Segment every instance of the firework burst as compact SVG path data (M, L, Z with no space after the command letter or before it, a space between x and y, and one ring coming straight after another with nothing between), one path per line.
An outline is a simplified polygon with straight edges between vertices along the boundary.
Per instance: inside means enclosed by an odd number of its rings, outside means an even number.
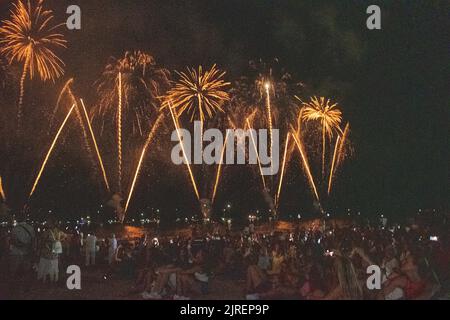
M169 70L158 66L152 56L146 53L139 51L131 52L127 51L122 59L111 58L111 62L106 66L101 78L98 82L97 90L100 97L100 101L94 109L93 114L94 118L99 118L102 122L102 129L106 118L111 117L115 119L117 137L118 165L118 174L117 185L120 193L122 190L122 151L123 139L126 133L123 129L128 128L132 129L132 135L138 131L142 136L149 128L143 126L148 124L150 119L151 111L157 109L158 103L158 97L164 94L169 84Z
M316 121L320 124L322 135L322 175L324 175L325 152L326 146L326 137L331 138L336 131L342 134L342 130L340 128L340 124L342 119L342 115L341 111L337 108L339 104L331 102L331 100L323 97L312 96L309 102L302 102L303 109L302 114L302 120L307 121Z
M179 77L173 88L169 90L165 98L165 102L163 108L168 106L168 101L170 101L173 109L175 110L178 117L185 112L190 113L192 122L197 117L203 123L206 119L210 118L217 112L223 112L223 105L225 101L229 100L229 94L224 90L231 84L223 79L225 72L217 69L215 63L209 70L205 71L200 65L197 70L189 67L186 72L176 72Z
M169 78L170 74L168 70L159 66L152 55L139 51L127 51L122 58L118 59L111 57L103 72L101 77L97 82L97 89L100 99L93 111L93 117L102 119L102 123L110 116L117 118L119 117L119 110L123 109L123 113L130 123L133 133L138 132L142 135L147 128L143 128L143 124L149 122L149 117L152 110L157 110L159 105L158 97L164 94L169 85Z
M18 116L19 122L22 115L22 110L24 91L24 83L27 76L33 79L37 73L41 80L45 81L49 80L53 81L64 73L63 67L64 65L63 61L55 54L54 49L66 47L66 41L63 35L57 31L63 24L53 24L53 11L44 9L41 1L35 5L32 5L32 1L28 1L27 4L19 0L13 7L11 11L11 16L9 20L5 20L0 28L0 53L6 56L10 63L15 62L22 64L23 68L20 84L20 93L18 109Z

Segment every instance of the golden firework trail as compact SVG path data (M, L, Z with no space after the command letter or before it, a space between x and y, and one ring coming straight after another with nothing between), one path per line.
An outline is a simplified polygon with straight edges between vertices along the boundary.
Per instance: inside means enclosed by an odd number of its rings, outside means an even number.
M3 200L6 201L6 196L3 186L2 182L2 178L0 175L0 195Z
M157 129L162 121L163 117L163 113L161 113L158 117L149 133L149 134L145 143L143 147L137 167L134 176L125 206L124 213L126 213L134 190L137 179L139 175L142 163L148 147L151 141L152 141Z
M23 98L25 93L24 86L25 81L28 74L32 80L36 72L43 81L49 80L53 81L64 73L63 67L64 65L63 61L52 50L59 47L66 48L66 41L61 33L54 32L64 24L52 25L52 21L54 17L52 11L43 9L42 2L40 0L36 6L32 6L29 0L25 5L24 1L19 1L12 7L10 19L3 21L3 25L0 29L0 53L6 56L10 64L14 61L23 64L23 68L20 83L20 91L18 107L18 118L19 126L22 115Z
M266 104L267 114L269 129L269 141L270 145L269 152L269 156L272 157L273 141L272 134L273 134L272 117L271 108L270 91L269 93L270 86L270 82L266 82L265 84L266 96Z
M77 104L73 104L71 108L67 114L63 122L58 130L50 147L42 164L38 174L36 178L30 193L29 196L30 197L32 196L41 177L42 173L44 170L50 156L61 133L65 125L76 105Z
M66 82L61 91L58 97L54 112L53 113L51 121L51 125L53 123L53 119L59 107L63 95L66 91L73 103L77 104L75 111L75 114L77 118L82 131L85 147L88 152L91 161L95 166L95 162L92 156L92 152L87 133L85 123L84 125L83 117L78 104L77 100L74 95L72 91L71 86L73 83L73 77Z
M274 202L278 203L282 185L283 178L284 176L286 163L288 147L289 145L289 140L290 134L288 131L286 138L285 146L284 151L282 167L280 177L277 193L275 200L277 200Z
M339 166L342 160L342 158L344 154L344 148L348 134L349 130L349 123L347 123L344 129L342 136L338 136L335 147L334 151L333 160L331 167L330 175L328 185L328 196L331 192L332 186L332 182L334 178L335 173Z
M117 125L118 153L118 181L119 193L121 193L122 185L121 187L122 173L122 79L121 72L119 72L118 77L118 108Z
M337 162L337 166L341 163L342 159L343 155L344 157L344 153L343 151L345 143L347 139L350 127L349 123L347 122L342 135L341 142L339 146Z
M152 107L157 108L162 94L169 85L169 71L158 66L153 56L142 51L126 51L122 57L118 58L110 57L109 62L105 67L100 78L96 83L99 100L93 111L94 118L99 117L103 126L106 119L111 116L114 118L113 124L116 126L117 116L118 111L117 106L119 92L117 88L119 79L119 73L121 73L121 90L122 100L121 104L124 123L122 128L123 134L125 128L131 128L134 135L137 131L145 140L147 133L144 124L148 123L148 118L149 112Z
M250 134L251 139L257 156L258 164L263 185L265 191L266 190L267 190L265 181L261 165L259 154L257 148L255 140L254 142L253 134ZM253 129L252 128L250 124L249 119L247 116L246 121L247 125L249 129Z
M52 121L53 123L53 119L58 110L64 93L69 90L73 82L73 78L70 78L64 85L59 94L57 100L52 116ZM69 95L70 95L72 100L75 102L76 99L73 96L72 92L70 90Z
M93 130L90 121L86 108L84 104L83 99L80 99L82 107L84 112L85 118L87 122L91 136L97 156L100 166L105 184L108 191L109 192L110 191L110 187L108 181L105 169L103 163L102 159Z
M333 135L333 131L337 131L342 134L342 132L339 126L341 122L342 118L342 114L338 108L338 103L332 103L330 99L326 99L325 97L320 97L312 96L309 102L302 102L303 110L302 119L306 121L317 121L321 124L322 138L322 175L324 177L325 165L326 134L330 139ZM297 96L296 98L301 101Z
M316 197L317 201L321 202L320 201L316 186L312 175L310 169L306 156L304 152L303 147L299 138L298 138L294 129L291 124L292 133L292 137L293 137L301 156L302 162L304 167L307 174L308 179L310 183Z
M194 190L198 200L200 199L200 197L195 180L194 176L191 169L190 164L187 158L184 148L184 142L181 137L179 130L179 124L175 116L170 102L169 101L169 106L168 108L170 112L173 121L178 137L182 151L187 167L191 180Z
M330 195L332 183L332 181L334 174L334 170L335 166L336 156L338 149L340 138L340 136L338 136L336 140L333 156L331 166L329 177L328 185L328 189L327 191L328 195Z
M221 153L220 162L219 162L214 186L212 198L211 202L214 202L215 197L221 174L221 169L223 162L224 153L228 137L228 133L227 131L226 136L223 145Z

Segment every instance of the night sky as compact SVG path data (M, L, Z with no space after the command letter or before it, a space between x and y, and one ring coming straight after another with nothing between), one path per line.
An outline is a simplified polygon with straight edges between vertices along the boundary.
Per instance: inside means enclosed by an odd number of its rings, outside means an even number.
M56 95L65 79L74 76L76 91L92 105L96 100L93 84L100 75L110 56L121 57L126 50L140 49L151 53L159 63L172 71L199 65L209 66L215 63L227 72L227 79L232 80L247 73L249 60L278 58L279 64L316 94L328 96L339 102L345 119L351 122L351 139L354 150L353 156L346 162L336 181L333 197L328 201L329 211L343 211L346 207L372 214L380 212L405 216L421 208L449 208L449 141L448 38L450 5L448 1L278 1L255 0L162 1L142 0L125 1L85 0L56 1L45 0L46 5L54 10L58 21L66 21L65 8L71 4L80 5L82 12L82 30L65 32L69 48L60 54L66 64L66 75L54 85L29 84L27 89L37 91L41 88L49 95L40 93L41 104L50 110ZM98 180L91 177L89 163L77 153L74 146L68 146L59 152L42 181L42 186L31 204L35 207L52 208L68 215L93 208L106 199ZM156 158L147 168L133 203L132 212L147 207L158 207L169 212L175 207L193 211L196 203L183 168L170 168L170 164ZM216 211L230 201L236 214L265 206L261 195L247 184L260 182L250 173L233 173L229 168L217 200ZM313 210L311 195L300 173L292 173L287 180L280 210L284 215ZM366 25L366 7L371 4L379 4L382 12L382 30L367 30ZM1 1L0 16L3 20L8 15L9 1ZM12 170L3 163L12 160L2 151L0 166L4 172ZM26 175L31 177L40 158L26 162L35 167ZM60 173L63 165L67 166L65 173ZM18 193L21 187L10 187ZM9 172L9 181L16 179ZM294 164L291 170L299 170Z

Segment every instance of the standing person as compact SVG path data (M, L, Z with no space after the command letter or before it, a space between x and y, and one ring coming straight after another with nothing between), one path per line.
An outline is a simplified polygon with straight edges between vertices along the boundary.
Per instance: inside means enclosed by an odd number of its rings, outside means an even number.
M85 264L86 266L95 265L95 260L97 248L96 244L97 240L97 239L94 233L90 233L86 238L85 243L85 249L86 259Z
M18 222L16 226L11 231L10 237L9 260L10 284L10 292L13 292L21 287L25 290L29 290L31 285L32 275L32 263L35 245L36 243L36 237L34 229L31 225L26 222L26 216L24 212L21 212L16 218Z
M81 248L81 237L79 233L75 231L70 239L70 260L72 264L79 264L80 260Z
M109 240L108 253L108 262L110 266L114 261L114 259L118 244L117 245L117 240L115 234L112 234L112 236Z
M56 283L59 279L59 257L62 253L62 245L61 241L64 236L62 232L58 229L55 222L53 218L49 218L47 222L47 228L42 235L40 257L38 269L38 280L46 281L48 275L50 283Z

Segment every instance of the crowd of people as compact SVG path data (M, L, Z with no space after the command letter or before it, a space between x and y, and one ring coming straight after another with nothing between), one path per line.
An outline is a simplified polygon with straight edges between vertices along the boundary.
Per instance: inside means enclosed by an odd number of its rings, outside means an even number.
M82 265L87 272L93 268L100 268L104 281L114 281L119 278L129 280L133 285L125 290L138 294L144 299L188 299L205 297L213 288L212 283L218 279L231 282L241 289L238 298L253 299L384 299L389 300L408 299L430 299L448 295L450 278L450 245L449 230L447 222L436 225L420 223L390 226L383 224L373 226L350 224L345 226L329 225L313 229L299 228L282 232L276 231L262 232L252 227L239 232L224 232L204 226L195 230L188 236L143 237L139 239L118 239L112 233L105 239L98 239L91 229L85 234L78 232L65 233L61 231L53 220L49 219L44 230L38 233L34 227L22 220L3 238L1 251L9 266L10 293L30 289L35 279L49 285L58 284L60 271L66 266L72 264ZM379 266L380 273L380 288L368 286L368 266Z

